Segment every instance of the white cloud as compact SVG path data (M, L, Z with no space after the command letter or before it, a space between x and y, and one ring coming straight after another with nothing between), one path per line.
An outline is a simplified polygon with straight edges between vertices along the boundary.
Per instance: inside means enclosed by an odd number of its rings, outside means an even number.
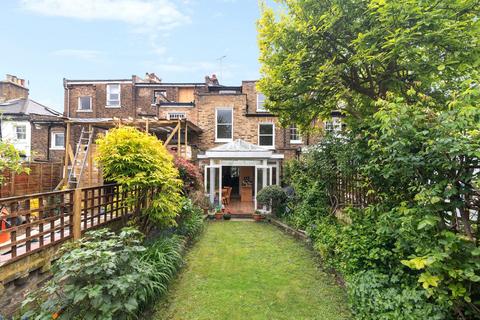
M51 53L56 56L67 57L75 58L83 60L97 60L102 54L102 52L94 50L74 49L59 49L61 50L56 50Z
M147 31L153 29L161 30L170 29L190 22L190 18L179 10L171 0L153 0L149 1L145 0L21 0L22 7L27 10L36 13L49 16L57 16L73 18L85 20L103 20L118 21L130 24L138 31Z

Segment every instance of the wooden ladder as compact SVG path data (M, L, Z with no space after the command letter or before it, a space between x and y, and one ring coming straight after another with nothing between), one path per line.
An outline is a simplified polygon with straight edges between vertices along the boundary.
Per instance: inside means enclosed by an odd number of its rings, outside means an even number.
M82 176L91 145L93 137L93 128L86 130L84 126L82 128L79 140L72 165L69 173L68 180L68 185L73 188L79 187L81 182Z

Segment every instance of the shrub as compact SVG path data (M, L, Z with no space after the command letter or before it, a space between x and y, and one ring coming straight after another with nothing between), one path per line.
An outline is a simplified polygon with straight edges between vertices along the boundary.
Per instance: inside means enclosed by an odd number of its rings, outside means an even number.
M356 319L367 320L416 320L420 319L439 320L451 319L448 315L447 309L429 301L427 293L416 286L415 279L411 278L410 283L406 283L405 279L398 276L379 273L373 270L361 272L349 280L349 294L353 313Z
M180 215L179 214L180 220L178 226L177 233L184 236L188 239L193 241L200 235L204 228L203 210L197 206L189 199L185 198L182 203L182 207Z
M140 259L142 262L150 267L152 271L148 274L149 280L149 285L139 289L144 299L142 303L142 308L144 309L148 308L150 303L154 302L158 297L166 292L168 284L173 278L176 273L181 266L183 262L182 254L184 250L184 238L180 236L174 235L171 237L162 237L156 240L152 243L148 245L147 250L142 253Z
M179 172L180 178L183 182L183 190L185 195L190 194L195 191L201 189L203 184L203 177L200 171L199 167L190 161L181 157L175 157L174 163L177 168Z
M28 169L24 169L21 164L21 159L19 151L15 149L14 145L0 140L0 186L2 185L4 178L3 171L7 169L13 172L18 173L25 171L28 173ZM1 113L0 116L1 118Z
M29 306L32 310L25 315L34 319L50 319L54 313L59 314L61 319L126 319L134 316L139 306L146 298L145 289L154 286L151 282L152 267L139 258L140 253L144 252L145 248L141 244L142 234L131 228L125 228L118 235L105 229L87 232L82 239L62 246L62 255L52 268L53 277L46 285L26 299L23 306Z
M173 163L173 158L161 142L155 137L131 127L124 126L109 131L104 137L97 140L98 149L98 159L102 167L105 179L119 183L124 188L128 190L133 188L148 189L154 189L154 199L150 203L149 207L145 209L141 216L137 216L138 226L146 233L154 226L170 226L175 224L175 218L179 212L180 195L182 182L178 178L179 174ZM146 192L140 192L135 199L128 199L132 202L141 200L146 196Z
M354 136L349 143L349 151L337 153L323 142L300 159L290 164L288 174L297 195L292 202L293 211L287 220L299 227L306 227L313 239L315 247L321 254L326 264L338 270L349 281L368 269L389 277L395 276L398 286L423 293L414 295L424 303L447 312L448 316L469 319L479 319L480 251L476 240L479 233L478 224L470 212L478 210L478 203L471 201L478 194L479 166L478 158L474 156L479 148L478 131L480 111L465 102L480 95L474 88L463 101L456 101L456 107L448 110L428 108L421 103L414 105L405 104L401 99L379 102L380 109L372 118L364 122L363 132ZM368 181L369 192L374 193L378 202L365 208L345 210L347 224L337 219L332 201L331 183L325 175L329 171L334 177L345 172L345 157L352 159L357 175ZM392 300L405 298L406 292L392 289L388 291ZM368 308L368 300L351 301L354 308ZM388 311L385 319L393 318ZM374 290L367 285L364 290Z
M276 185L271 185L266 187L259 191L256 198L259 204L268 206L272 208L272 213L280 217L284 211L286 203L287 197L285 192L280 186Z

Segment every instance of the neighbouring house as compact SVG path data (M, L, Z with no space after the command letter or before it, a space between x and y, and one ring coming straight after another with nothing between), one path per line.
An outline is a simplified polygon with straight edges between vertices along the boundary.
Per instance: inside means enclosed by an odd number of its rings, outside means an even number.
M62 114L29 98L29 91L25 84L25 80L7 74L6 80L0 82L0 140L12 143L21 154L25 161L62 161L64 155L65 137L64 120Z
M121 123L134 125L156 135L172 152L190 159L198 164L204 172L205 189L212 202L219 201L227 186L233 210L249 212L255 207L255 196L264 186L281 183L282 165L285 160L293 158L300 153L302 148L315 140L307 134L302 135L294 124L287 127L281 126L276 117L265 108L265 96L256 90L256 81L244 81L238 86L222 86L215 75L205 77L205 82L181 83L165 83L155 75L147 73L144 79L136 76L126 79L86 80L64 80L65 96L65 114L72 126L70 144L80 153L70 167L70 176L74 176L71 182L82 180L78 175L81 171L89 170L85 166L80 169L73 168L78 162L89 163L85 154L94 139L88 136L95 130L95 135Z

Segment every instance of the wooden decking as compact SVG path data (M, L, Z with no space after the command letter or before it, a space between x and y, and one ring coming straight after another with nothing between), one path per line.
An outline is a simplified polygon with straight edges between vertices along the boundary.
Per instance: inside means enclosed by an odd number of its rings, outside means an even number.
M237 198L232 198L230 202L226 207L226 211L228 211L233 215L252 215L254 212L254 202L242 202Z

